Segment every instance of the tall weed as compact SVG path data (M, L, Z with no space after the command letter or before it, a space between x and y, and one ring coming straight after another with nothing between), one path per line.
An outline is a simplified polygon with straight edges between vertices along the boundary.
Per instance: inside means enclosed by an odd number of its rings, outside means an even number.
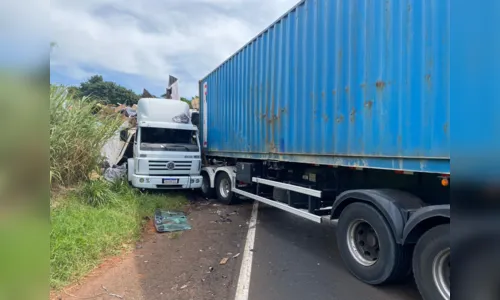
M101 114L96 114L96 101L88 97L76 98L63 86L51 86L50 93L50 181L51 187L60 186L68 186L76 184L88 178L91 171L96 170L101 159L101 150L104 145L117 131L122 122L119 116L108 116Z
M92 180L85 183L81 188L79 192L80 197L82 202L91 206L96 207L116 202L116 195L111 189L110 183L106 181L102 180Z

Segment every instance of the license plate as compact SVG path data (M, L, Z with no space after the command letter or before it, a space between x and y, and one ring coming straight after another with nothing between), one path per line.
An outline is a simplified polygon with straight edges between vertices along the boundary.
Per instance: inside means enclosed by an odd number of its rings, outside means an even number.
M178 184L178 179L170 179L166 178L168 179L163 179L163 184L171 185Z

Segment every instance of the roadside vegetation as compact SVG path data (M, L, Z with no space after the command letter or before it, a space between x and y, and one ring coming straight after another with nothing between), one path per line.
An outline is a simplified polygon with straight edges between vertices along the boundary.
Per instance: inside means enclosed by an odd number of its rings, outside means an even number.
M87 97L80 97L62 87L51 86L50 97L50 170L51 208L50 261L51 265L50 284L51 288L58 289L67 285L84 276L103 261L107 256L116 255L129 249L140 236L145 222L152 217L156 208L173 209L180 209L187 203L183 194L159 194L142 193L129 187L127 181L110 183L100 177L102 160L101 153L102 147L117 131L122 122L119 117L101 114L96 109L97 102Z
M88 97L77 98L65 88L60 86L51 86L50 95L50 175L52 187L64 186L68 187L86 180L91 172L96 170L102 160L100 150L105 143L114 135L122 122L117 115L96 114L97 102Z

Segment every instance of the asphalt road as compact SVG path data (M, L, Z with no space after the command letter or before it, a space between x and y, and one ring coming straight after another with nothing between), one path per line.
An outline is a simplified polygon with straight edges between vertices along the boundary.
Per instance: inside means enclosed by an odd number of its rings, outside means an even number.
M354 278L345 268L338 252L336 242L334 225L316 224L271 207L260 204L258 215L254 248L249 298L251 300L307 299L358 300L417 300L421 299L413 281L397 286L374 287L363 283Z

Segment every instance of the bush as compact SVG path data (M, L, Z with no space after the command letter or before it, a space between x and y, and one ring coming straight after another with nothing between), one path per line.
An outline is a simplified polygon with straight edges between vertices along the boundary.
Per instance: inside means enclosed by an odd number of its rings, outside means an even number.
M119 116L106 116L94 113L97 102L88 97L76 98L65 87L57 86L51 86L50 93L50 180L52 187L61 185L66 186L77 184L86 179L91 172L97 169L101 159L101 150L104 145L117 131L122 122Z
M89 181L84 184L79 192L79 196L82 202L91 206L96 207L115 202L115 195L111 189L111 187L109 183L103 180L92 180L94 181Z

